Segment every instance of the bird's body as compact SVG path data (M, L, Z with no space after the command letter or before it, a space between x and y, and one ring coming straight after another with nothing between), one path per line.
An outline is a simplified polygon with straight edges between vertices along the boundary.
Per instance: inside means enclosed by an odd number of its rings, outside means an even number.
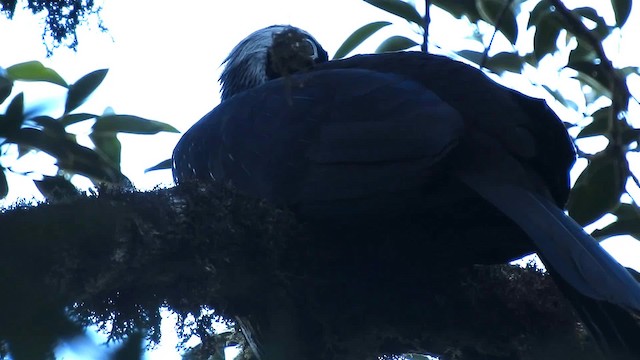
M461 264L505 262L537 250L604 349L615 358L631 359L640 354L640 324L632 319L640 312L640 287L626 271L561 210L569 193L568 171L574 160L574 148L560 120L543 102L498 85L476 69L444 57L415 52L358 56L338 61L323 62L301 72L274 79L232 95L189 130L174 151L174 176L177 182L192 180L229 182L244 193L292 208L304 220L318 224L397 235L399 244L411 244L412 250L430 261Z

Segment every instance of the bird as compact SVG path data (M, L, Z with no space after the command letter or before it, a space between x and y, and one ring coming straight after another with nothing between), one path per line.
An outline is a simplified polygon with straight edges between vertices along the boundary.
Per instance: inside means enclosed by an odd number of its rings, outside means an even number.
M608 359L640 359L640 287L637 281L563 210L570 191L569 171L577 154L561 120L544 102L498 84L476 68L444 56L412 51L358 55L345 59L329 61L326 50L307 31L288 25L276 25L257 30L239 43L226 59L221 78L221 103L188 130L173 151L173 173L176 184L193 181L229 183L243 193L292 209L301 219L313 223L363 229L396 221L414 237L420 238L421 252L429 254L432 261L472 264L500 264L536 251ZM438 239L427 235L435 231L446 234Z

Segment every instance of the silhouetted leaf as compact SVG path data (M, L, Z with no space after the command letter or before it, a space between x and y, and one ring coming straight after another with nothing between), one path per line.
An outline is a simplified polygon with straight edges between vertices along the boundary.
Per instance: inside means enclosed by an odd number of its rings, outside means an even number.
M423 19L417 11L411 4L404 2L400 0L363 0L366 2L387 12L398 16L410 22L412 22L418 25L422 28L424 28Z
M584 127L579 133L576 138L583 138L592 136L603 135L608 131L609 127L611 113L611 109L609 106L597 110L590 116L594 119L590 124Z
M167 159L149 168L145 169L145 173L152 171L159 170L167 169L171 169L172 167L172 159Z
M622 203L611 213L617 216L617 220L601 229L595 230L591 235L598 240L603 240L609 237L620 235L630 235L640 240L640 210L636 205L631 204Z
M582 8L577 8L571 11L577 16L586 18L592 21L596 24L596 27L591 31L596 37L600 41L610 35L612 28L607 25L605 20L599 15L596 10L590 7L580 7ZM581 34L573 34L577 37L581 37Z
M69 88L65 105L65 114L67 114L83 104L86 100L100 84L104 79L109 69L101 69L92 72L84 76L75 83L69 86Z
M498 74L502 74L503 72L508 71L516 73L519 73L523 70L524 62L522 58L519 54L511 52L500 52L488 58L485 65L492 71Z
M578 111L578 105L574 102L570 100L566 99L562 93L556 90L551 89L549 86L542 84L542 87L550 94L554 97L554 99L564 106L564 107L574 109L572 110Z
M19 129L24 121L24 94L20 93L13 98L9 104L5 113L4 116L0 117L0 137L7 137Z
M403 36L392 36L386 40L381 43L375 51L376 53L389 52L400 51L408 49L420 45L412 40Z
M91 119L98 117L98 115L96 115L88 113L77 113L75 114L66 114L59 119L59 122L65 127L83 121Z
M546 55L557 51L557 45L556 45L559 34L562 29L555 16L550 15L543 18L536 27L534 38L534 53L538 62Z
M527 26L529 28L534 26L538 26L541 20L550 14L554 12L554 8L549 0L542 0L537 4L531 12L530 15Z
M363 26L352 33L343 43L336 52L333 58L338 59L342 58L348 54L352 51L363 42L375 33L381 29L391 24L390 22L384 21L379 21L377 22L373 22Z
M483 20L497 28L500 32L504 34L507 39L513 44L517 42L518 31L515 12L511 6L512 2L508 0L477 0L476 5Z
M74 197L80 194L77 188L72 184L70 180L62 176L48 176L44 175L42 180L33 180L35 185L44 197L51 201L59 200Z
M96 148L101 154L112 162L112 166L120 171L121 155L121 144L117 137L117 133L111 132L97 132L93 131L89 136Z
M13 81L7 77L6 70L0 67L0 104L4 102L9 96L10 95L13 88Z
M630 14L632 7L632 0L610 0L614 11L617 26L622 27L626 22Z
M108 132L131 133L136 134L155 134L159 132L163 132L180 133L177 129L170 125L159 121L150 120L135 116L129 115L109 115L98 117L92 128L94 133L97 132L103 133Z
M37 116L33 118L27 120L27 123L31 125L40 127L43 131L47 132L51 132L58 136L64 136L67 134L64 127L60 122L50 116L46 116Z
M578 46L570 52L568 63L585 62L593 62L598 57L595 51L587 41L578 40Z
M432 4L446 11L452 15L457 18L461 18L465 15L469 20L469 21L474 23L481 19L480 15L476 6L476 0L459 0L455 1L447 0L432 0Z
M595 221L618 206L620 197L624 191L629 172L628 163L625 156L605 150L592 158L587 167L579 176L571 192L567 206L570 215L579 223L584 226Z
M1 167L0 168L0 198L3 198L7 196L8 192L8 183L6 178L5 169Z
M11 66L6 69L8 75L11 80L30 81L40 81L47 82L59 85L66 88L68 86L65 80L54 70L46 67L38 61L30 61Z
M458 55L478 65L482 62L483 54L483 52L468 50L464 49L466 50L461 50L456 52Z

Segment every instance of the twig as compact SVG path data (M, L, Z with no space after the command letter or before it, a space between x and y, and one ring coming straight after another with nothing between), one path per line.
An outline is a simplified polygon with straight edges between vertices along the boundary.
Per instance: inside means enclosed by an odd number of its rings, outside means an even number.
M508 8L512 6L513 0L510 0L503 8L496 22L492 36L489 43L485 48L482 59L479 65L481 67L479 68L484 68L486 63L486 61L488 58L488 53L491 47L494 40L496 34L500 29L501 24L504 17Z
M425 0L425 7L424 24L423 29L424 27L423 36L423 42L421 46L421 48L422 52L427 53L428 53L428 37L430 21L430 0Z

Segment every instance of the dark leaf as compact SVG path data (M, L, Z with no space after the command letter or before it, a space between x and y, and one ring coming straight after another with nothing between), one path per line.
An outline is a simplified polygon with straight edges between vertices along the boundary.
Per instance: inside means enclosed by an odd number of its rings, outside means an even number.
M616 70L624 77L626 77L633 74L640 75L640 67L630 66L629 66L622 68Z
M610 0L614 11L617 26L622 27L626 22L630 14L632 6L632 0Z
M593 48L592 48L588 42L584 41L578 40L578 44L576 48L570 52L568 63L585 62L593 62L597 59L597 55Z
M348 54L352 51L363 42L375 33L381 29L391 24L390 22L384 21L378 21L363 26L352 33L343 43L336 52L333 58L338 59L342 58Z
M51 201L66 199L74 197L80 194L77 188L66 178L62 176L44 176L42 180L33 180L35 185L45 198Z
M630 235L640 239L640 210L636 205L622 203L611 213L619 217L616 221L608 225L601 229L595 230L592 234L597 240L603 240L611 236L624 235Z
M375 51L376 53L389 52L400 51L408 49L420 45L412 40L403 36L392 36L386 40L381 43Z
M120 170L121 154L121 144L117 137L117 133L111 132L97 132L93 131L89 136L95 146L97 151L101 153L103 156L111 161L113 167Z
M542 0L536 5L530 14L529 20L527 26L529 28L534 26L538 26L541 20L550 14L555 10L549 0Z
M605 135L609 128L610 119L611 113L611 108L609 106L599 109L592 114L593 121L582 129L577 136L577 138L584 138L592 136Z
M548 15L542 19L536 27L534 38L534 53L537 61L540 61L545 55L557 52L557 45L556 45L559 34L562 29L555 15Z
M387 12L398 16L410 22L412 22L418 25L422 28L424 28L423 20L424 20L414 7L410 4L400 0L363 0L366 2Z
M66 81L54 70L46 67L41 63L37 61L30 61L11 66L6 69L8 76L11 80L32 81L40 81L47 82L59 85L63 87L68 87Z
M508 0L477 0L476 5L483 20L497 28L513 45L517 42L518 30L516 19L516 15L511 5L512 2Z
M10 95L12 91L13 87L13 81L12 81L3 74L4 70L4 69L0 68L0 104L2 104Z
M5 169L1 167L0 168L0 198L3 198L7 196L8 192L8 183L6 178Z
M497 74L501 74L507 71L518 73L522 71L524 65L524 61L520 55L516 53L508 52L500 52L488 58L485 66Z
M594 22L596 26L591 32L601 41L605 38L610 35L612 28L607 25L605 20L599 15L595 9L588 7L575 8L572 12L579 17L583 17L588 19ZM573 34L580 38L581 35L582 34Z
M6 137L10 136L13 132L17 131L22 125L24 121L24 94L20 93L14 97L8 106L6 112L3 117L0 118L0 137Z
M483 57L483 52L476 51L470 50L462 50L456 52L458 55L478 65L479 66L482 61Z
M446 11L456 18L461 18L465 16L472 22L474 23L481 19L481 17L476 6L476 0L460 0L456 1L446 0L432 0L432 4Z
M64 127L60 122L53 118L49 116L37 116L30 119L27 122L36 126L40 127L43 131L47 132L51 132L58 136L64 136L67 134Z
M109 69L101 69L92 72L84 76L75 83L69 86L69 88L65 105L65 114L67 114L83 104L86 100L100 84L104 79Z
M66 114L64 115L58 120L62 125L64 127L83 121L91 119L98 117L98 115L91 114L87 113L79 113L75 114Z
M570 215L579 223L584 226L595 221L618 206L620 197L625 190L626 181L629 174L628 163L624 154L619 154L606 150L599 153L592 158L587 167L579 176L571 192L567 206Z
M601 92L604 96L611 97L611 89L613 82L611 78L611 74L607 70L602 64L586 61L579 61L575 62L569 62L566 66L579 72L577 79L597 90ZM627 107L630 94L625 82L616 82L618 91L622 86L622 91L616 92L616 101L624 107Z
M92 128L94 133L114 132L121 133L146 134L155 134L159 132L163 132L180 133L177 129L170 125L159 121L150 120L135 116L129 115L108 115L98 117Z
M171 169L172 167L172 159L167 159L149 168L145 169L145 173L152 171L159 170L167 169Z

